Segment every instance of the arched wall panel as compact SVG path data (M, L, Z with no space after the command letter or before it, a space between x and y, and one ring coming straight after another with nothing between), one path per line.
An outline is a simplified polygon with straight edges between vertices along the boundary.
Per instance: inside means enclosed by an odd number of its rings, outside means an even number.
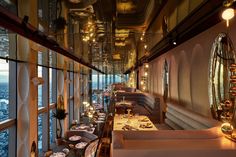
M162 95L162 77L160 76L162 71L160 69L165 59L170 60L170 76L169 99L179 102L179 104L185 106L189 109L191 109L203 115L211 117L209 101L208 89L209 65L210 55L212 44L216 36L221 32L226 32L226 28L224 20L222 22L216 25L194 37L182 44L155 59L150 63L153 65L152 72L153 77L151 76L153 80L151 84L153 88L152 92L158 95ZM236 29L234 29L236 26L236 20L232 19L230 24L229 31L229 35L232 40L235 48L236 45Z

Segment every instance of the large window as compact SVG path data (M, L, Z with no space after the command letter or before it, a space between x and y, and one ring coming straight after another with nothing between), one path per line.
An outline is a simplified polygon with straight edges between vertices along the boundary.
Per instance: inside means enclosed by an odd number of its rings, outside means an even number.
M5 61L7 60L0 59L0 122L8 119L9 117L9 64Z
M15 130L16 122L16 82L14 81L9 82L10 78L15 78L16 74L15 69L16 71L15 62L9 61L5 59L0 59L0 129L0 156L2 157L15 156L15 151L16 147L15 138L16 134ZM11 79L14 80L16 79Z
M8 151L9 145L9 130L7 129L0 132L0 156L3 157L8 157L8 155L9 149Z
M38 116L38 149L39 153L42 153L43 147L42 149L43 145L43 122L42 124L43 119L43 115L41 114L39 115ZM42 95L43 91L41 83L39 86L38 84L38 105L39 111L43 106L43 99ZM38 66L38 77L42 78L42 66ZM40 56L42 55L39 55L39 58L41 58Z
M42 91L43 93L42 89L42 85L39 85L38 88L38 108L43 106L42 99ZM42 77L42 66L38 66L38 77Z
M38 150L41 154L42 150L43 143L42 145L42 140L43 136L42 138L43 129L42 124L43 116L41 113L38 117Z
M50 145L54 143L55 142L56 126L56 121L54 117L53 118L53 113L55 109L56 95L57 88L56 87L56 70L51 68L49 68L49 99L50 109L49 114L50 112L49 117L49 133Z

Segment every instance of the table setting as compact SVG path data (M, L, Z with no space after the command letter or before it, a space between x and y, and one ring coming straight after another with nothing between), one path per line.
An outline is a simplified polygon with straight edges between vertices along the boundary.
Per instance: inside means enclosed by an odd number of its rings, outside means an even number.
M116 114L114 118L114 124L113 129L116 130L130 131L134 131L145 130L145 131L152 130L157 130L157 129L147 116L142 116L136 115L130 116L126 114Z
M90 125L90 126L82 124L81 125L77 126L79 125L72 126L70 129L70 130L75 131L85 131L90 133L94 133L95 129L95 127L94 127Z
M50 157L66 157L66 154L63 152L58 152L51 154Z

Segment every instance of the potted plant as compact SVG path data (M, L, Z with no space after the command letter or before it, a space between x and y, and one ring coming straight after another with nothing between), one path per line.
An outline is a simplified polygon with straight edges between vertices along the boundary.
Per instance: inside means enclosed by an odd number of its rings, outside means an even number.
M59 95L57 101L57 103L56 112L53 112L53 117L54 117L58 120L59 128L57 128L56 137L56 142L59 146L62 142L62 126L61 121L65 119L67 114L64 108L64 101L62 95Z

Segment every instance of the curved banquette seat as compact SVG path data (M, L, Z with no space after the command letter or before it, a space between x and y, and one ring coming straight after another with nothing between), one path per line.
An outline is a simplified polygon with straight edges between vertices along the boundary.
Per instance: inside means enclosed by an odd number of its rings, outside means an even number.
M135 104L143 106L148 112L149 114L149 118L152 120L160 122L160 102L159 98L152 95L148 93L138 92L118 92L116 93L117 99L117 101L122 101L124 96L125 100L131 101ZM140 114L142 114L141 112Z
M222 125L221 124L221 123L213 119L199 114L191 110L187 109L182 106L181 106L176 103L171 102L167 102L166 116L165 120L165 124L172 128L172 129L179 130L196 130L207 129L213 127Z
M191 110L187 109L180 105L169 101L167 103L166 116L164 125L169 126L167 127L175 130L161 130L157 125L158 131L113 131L112 136L111 157L128 157L132 156L141 157L147 157L145 156L154 157L160 156L171 157L193 157L204 156L225 157L223 156L231 157L235 156L236 152L236 143L231 141L224 137L219 126L222 124L215 120L211 118L203 116Z
M125 100L134 101L141 105L144 105L150 109L154 109L159 102L159 99L150 94L141 92L117 92L117 100L119 101L123 99L124 96L125 98Z

